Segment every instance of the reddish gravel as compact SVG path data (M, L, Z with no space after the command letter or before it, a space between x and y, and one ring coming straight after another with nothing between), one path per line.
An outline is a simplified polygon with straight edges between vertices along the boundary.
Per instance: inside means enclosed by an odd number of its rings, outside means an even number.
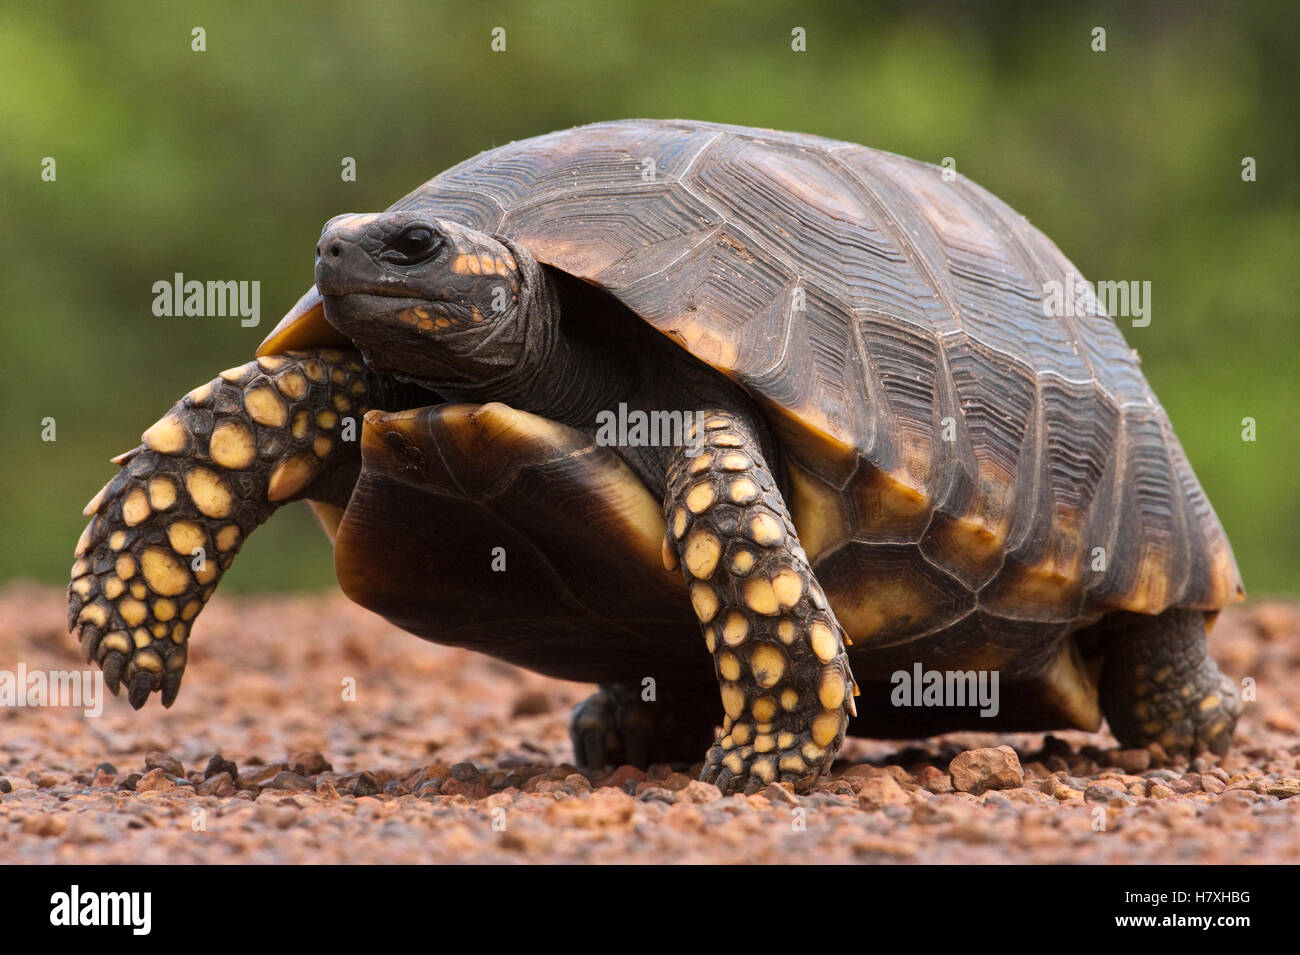
M579 775L569 764L568 712L591 688L552 681L473 654L432 646L387 625L336 595L295 598L217 596L199 623L184 687L174 708L164 711L155 698L138 714L121 698L110 698L99 718L86 719L78 709L0 708L0 861L41 863L512 862L865 862L1295 863L1300 856L1300 606L1264 602L1225 612L1210 643L1225 672L1257 681L1258 702L1249 704L1233 752L1222 760L1171 766L1147 751L1118 751L1108 734L959 734L913 743L850 741L833 776L809 797L794 797L776 785L759 796L722 798L716 788L667 767ZM63 631L63 595L57 590L13 583L0 592L0 670L81 668L79 648ZM341 698L346 678L355 679L356 703Z

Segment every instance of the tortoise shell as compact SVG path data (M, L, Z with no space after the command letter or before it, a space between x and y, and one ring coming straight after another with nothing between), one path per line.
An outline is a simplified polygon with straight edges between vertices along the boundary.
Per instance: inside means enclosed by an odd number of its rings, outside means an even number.
M1217 611L1243 592L1229 543L1160 406L1113 321L1104 315L1044 316L1044 287L1080 274L1049 239L997 198L960 175L889 153L812 136L686 121L620 121L557 132L487 151L441 174L392 206L394 210L419 208L522 244L540 261L596 285L760 400L788 455L799 535L823 579L851 571L865 543L896 570L868 581L859 606L840 612L851 633L875 637L892 628L942 624L976 606L1022 618L1066 620L1113 608L1152 614L1173 606Z
M1103 315L1044 315L1044 289L1079 273L1054 244L1001 201L960 175L893 154L820 137L696 122L639 120L602 123L511 143L456 165L400 200L391 210L422 210L522 245L540 262L594 285L748 392L763 409L785 455L791 512L810 561L854 647L853 670L864 683L916 658L1017 671L1047 690L1054 716L1090 729L1098 722L1094 685L1070 635L1113 610L1155 614L1174 606L1213 613L1243 594L1230 544L1157 401L1112 319ZM335 553L344 589L405 627L453 643L458 627L492 631L515 646L488 651L563 677L607 680L610 674L555 664L564 650L531 646L525 636L547 623L534 618L511 639L502 623L520 603L519 590L484 599L492 581L461 579L430 604L411 594L410 567L441 561L453 576L469 572L445 556L462 551L465 540L418 541L411 527L456 526L450 504L431 504L400 477L385 485L385 451L376 438ZM515 526L565 519L565 529L546 531L554 580L608 576L619 555L596 546L612 532L628 542L616 586L624 595L641 580L643 603L624 617L673 620L685 636L696 626L680 597L680 580L653 565L662 521L636 479L608 460L591 479L588 521L559 511L542 483L526 492ZM467 431L497 428L566 457L582 437L496 405L485 417L463 407L438 411L430 435L411 429L410 440L461 445ZM453 622L446 593L474 593ZM461 452L429 447L429 460L460 460ZM599 581L574 606L600 606ZM467 482L448 473L444 486L463 489ZM399 414L383 427L404 427Z

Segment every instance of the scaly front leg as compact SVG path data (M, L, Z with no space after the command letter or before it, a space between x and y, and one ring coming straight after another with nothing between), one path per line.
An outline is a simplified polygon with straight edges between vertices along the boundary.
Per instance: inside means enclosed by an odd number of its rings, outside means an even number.
M156 689L169 707L180 688L190 627L249 534L283 504L304 497L344 504L359 467L358 437L364 412L383 400L396 383L368 374L356 353L328 350L265 357L228 371L182 398L163 418L143 434L143 445L115 459L123 468L85 508L91 520L77 546L70 587L68 620L89 660L98 661L114 694L125 684L131 704L138 709Z
M680 563L708 649L713 654L725 714L722 737L709 749L702 777L726 792L754 793L774 781L788 782L806 792L830 765L844 737L849 717L856 714L853 698L855 687L846 655L844 634L813 574L784 501L763 456L755 430L738 414L713 410L698 417L705 436L695 457L688 446L675 453L667 474L665 563L671 569Z

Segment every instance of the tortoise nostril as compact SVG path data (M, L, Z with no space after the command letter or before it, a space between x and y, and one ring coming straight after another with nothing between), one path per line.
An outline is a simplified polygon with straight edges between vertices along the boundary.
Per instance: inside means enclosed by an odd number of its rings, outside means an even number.
M341 246L337 243L330 243L328 250L328 254L333 258L338 258L341 254Z

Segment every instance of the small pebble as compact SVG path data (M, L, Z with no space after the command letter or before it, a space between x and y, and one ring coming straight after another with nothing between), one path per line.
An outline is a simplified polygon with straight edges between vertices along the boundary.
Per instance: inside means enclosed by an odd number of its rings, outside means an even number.
M163 770L167 775L179 777L184 775L184 769L181 761L161 751L150 751L145 758L145 765L147 770Z
M955 789L977 795L989 789L1003 789L1020 787L1024 782L1024 776L1017 754L1009 745L969 750L960 754L951 761L949 769Z

